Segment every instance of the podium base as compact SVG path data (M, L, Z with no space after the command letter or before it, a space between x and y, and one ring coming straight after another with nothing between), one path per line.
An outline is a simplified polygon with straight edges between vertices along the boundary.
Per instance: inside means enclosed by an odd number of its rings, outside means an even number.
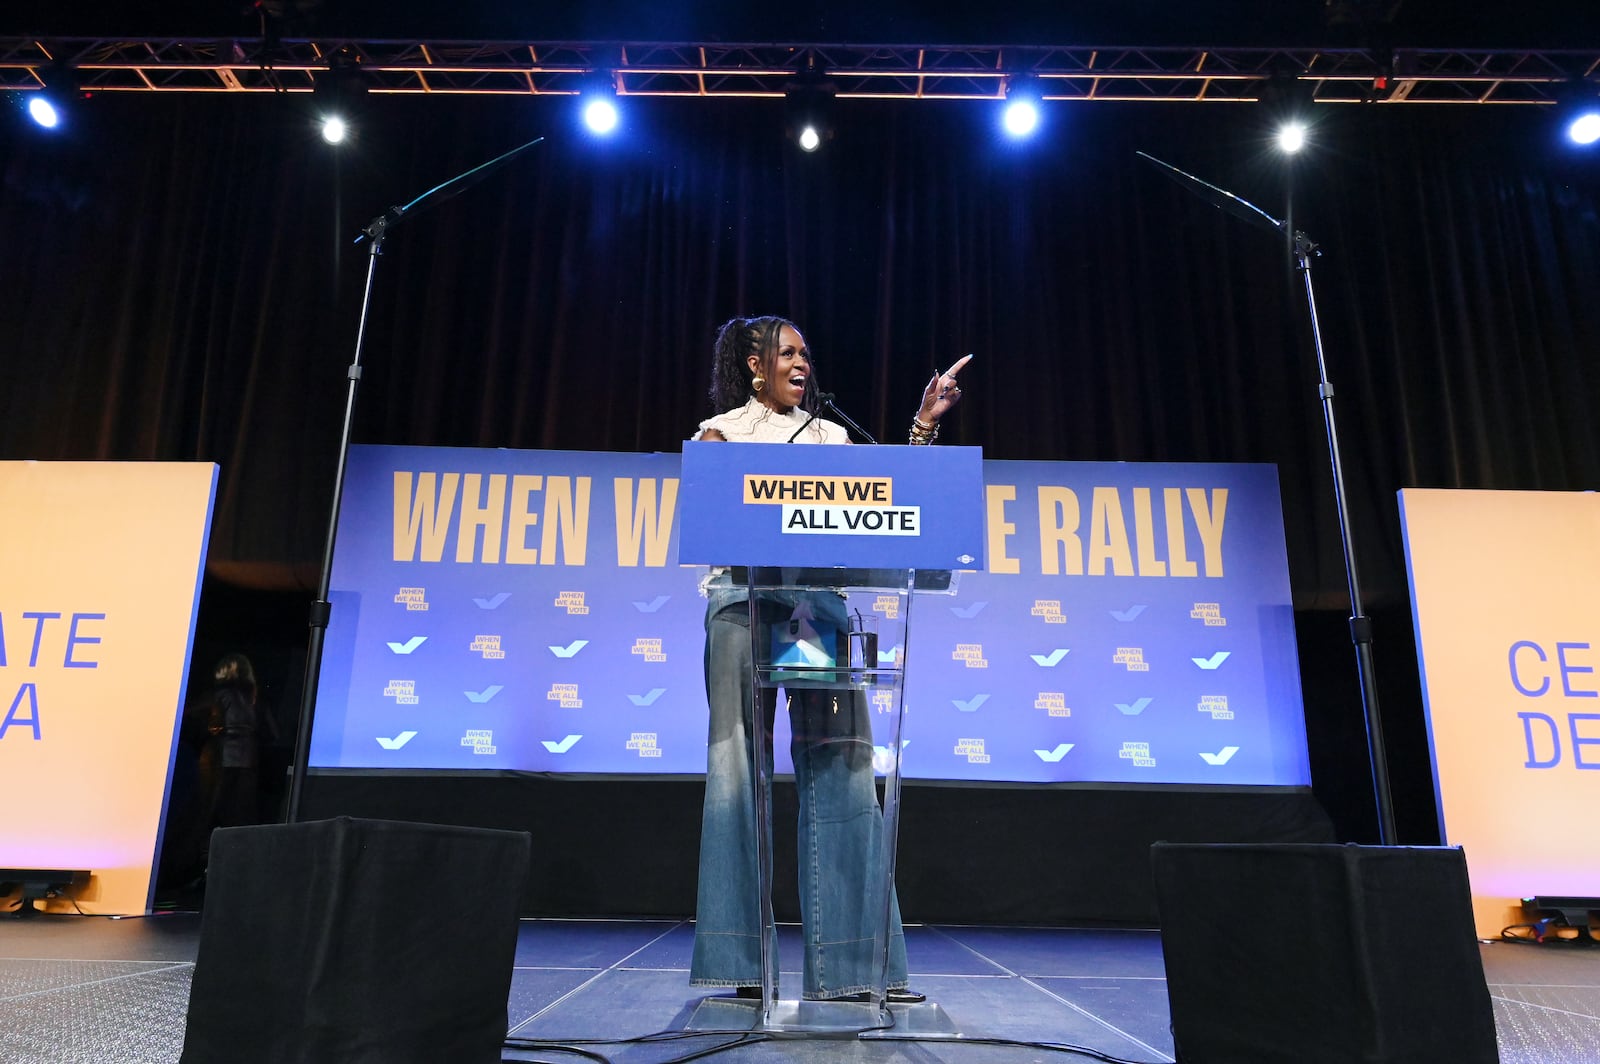
M929 1002L910 1005L890 1005L883 1011L871 1002L821 1001L782 999L775 1001L770 1012L763 1017L760 1001L727 997L702 998L683 1029L690 1031L743 1031L805 1035L821 1039L865 1039L892 1034L960 1038L960 1033L951 1019L937 1003Z

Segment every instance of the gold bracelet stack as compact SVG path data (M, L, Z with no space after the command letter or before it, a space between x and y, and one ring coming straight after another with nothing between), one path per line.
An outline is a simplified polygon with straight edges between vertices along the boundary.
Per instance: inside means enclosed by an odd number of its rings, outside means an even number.
M937 438L939 429L937 422L931 425L924 424L919 417L914 415L913 422L909 432L909 445L929 445Z

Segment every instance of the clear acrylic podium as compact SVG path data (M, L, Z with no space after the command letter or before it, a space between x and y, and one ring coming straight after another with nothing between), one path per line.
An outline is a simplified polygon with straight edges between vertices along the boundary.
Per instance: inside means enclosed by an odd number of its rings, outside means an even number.
M808 447L695 443L684 446L679 558L683 564L746 561L732 567L732 580L749 589L753 719L750 738L756 755L751 800L755 808L762 980L760 1003L719 996L703 1000L688 1024L692 1029L748 1029L829 1037L859 1037L892 1026L897 1033L954 1034L950 1021L935 1003L896 1007L891 1018L887 1002L891 902L897 855L904 721L904 692L913 605L927 595L954 595L959 569L981 566L982 520L981 454L973 448L872 447ZM762 752L770 741L761 707L763 691L782 708L779 690L790 699L800 692L824 692L836 711L857 712L870 722L873 766L882 783L880 853L875 855L881 872L858 900L874 929L872 983L867 1002L777 999L777 945L772 903L771 775Z

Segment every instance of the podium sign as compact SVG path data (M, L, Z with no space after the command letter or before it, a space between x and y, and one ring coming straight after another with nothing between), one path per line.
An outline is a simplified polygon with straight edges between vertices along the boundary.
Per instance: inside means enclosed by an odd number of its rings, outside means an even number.
M796 446L690 441L683 447L679 560L681 564L843 567L883 567L944 570L982 568L984 529L982 452L980 448L900 446Z

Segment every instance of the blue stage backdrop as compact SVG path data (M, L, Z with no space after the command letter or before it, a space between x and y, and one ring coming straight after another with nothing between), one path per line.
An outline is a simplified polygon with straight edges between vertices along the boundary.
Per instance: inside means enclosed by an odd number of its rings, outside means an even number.
M310 758L317 768L681 774L703 773L706 747L701 569L677 564L679 455L358 446L352 449L338 533L332 602ZM905 773L914 779L1305 787L1309 775L1276 469L1268 465L985 462L986 571L961 573L956 595L915 598L906 678ZM852 596L851 608L887 610L897 600L863 592ZM787 771L787 732L779 714L779 771Z

